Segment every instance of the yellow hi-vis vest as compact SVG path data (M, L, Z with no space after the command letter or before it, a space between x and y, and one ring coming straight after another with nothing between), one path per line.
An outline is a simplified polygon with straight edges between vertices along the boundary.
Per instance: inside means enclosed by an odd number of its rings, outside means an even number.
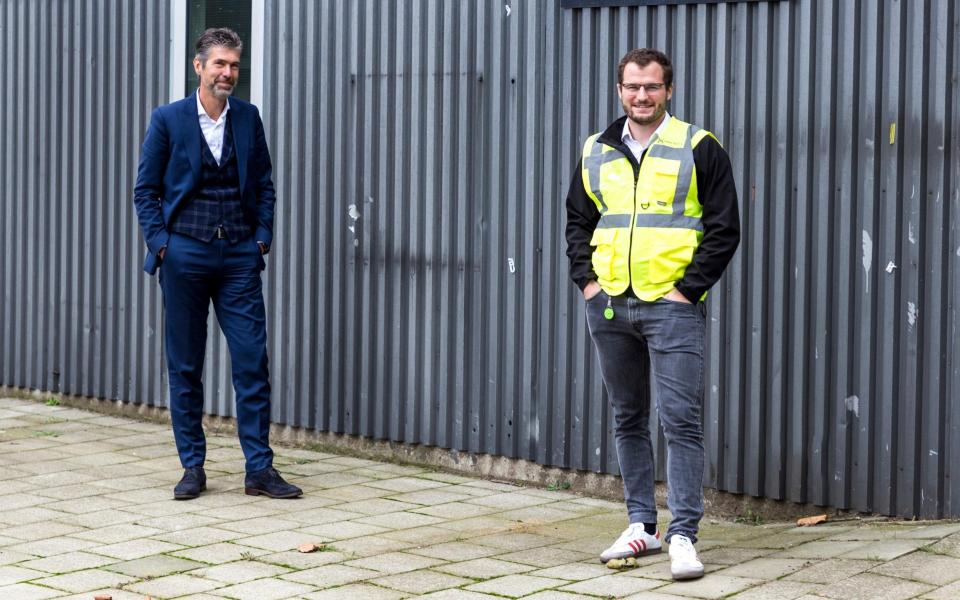
M582 176L585 190L602 214L591 241L593 269L603 290L612 297L624 293L629 285L640 300L652 301L663 297L685 273L703 236L702 209L698 196L693 150L700 141L711 133L672 117L645 151L637 179L630 160L617 149L598 142L600 133L590 136L583 145Z

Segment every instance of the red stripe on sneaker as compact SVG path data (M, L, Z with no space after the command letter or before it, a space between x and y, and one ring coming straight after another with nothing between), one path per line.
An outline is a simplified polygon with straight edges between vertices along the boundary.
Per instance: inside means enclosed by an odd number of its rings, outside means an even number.
M644 541L642 540L638 540L639 545L641 546L641 550L638 552L642 552L641 553L646 551L646 545Z
M631 539L628 543L628 544L634 552L634 553L638 553L639 549L636 541Z

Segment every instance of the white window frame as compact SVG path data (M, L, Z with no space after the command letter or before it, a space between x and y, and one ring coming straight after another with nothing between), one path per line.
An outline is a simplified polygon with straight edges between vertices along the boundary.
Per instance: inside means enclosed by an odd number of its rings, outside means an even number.
M170 4L169 89L169 101L173 102L183 98L182 86L185 78L184 68L187 63L186 49L187 13L187 0L173 0ZM249 44L250 67L250 101L260 108L263 98L263 74L265 27L265 0L251 0L251 39L244 41Z

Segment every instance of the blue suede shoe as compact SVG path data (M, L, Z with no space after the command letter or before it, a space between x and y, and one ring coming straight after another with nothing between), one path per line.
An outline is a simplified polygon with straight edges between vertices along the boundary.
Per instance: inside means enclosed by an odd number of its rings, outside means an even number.
M206 488L206 477L203 467L189 467L184 470L184 474L174 490L174 499L179 500L183 500L197 498Z
M284 499L295 498L301 496L303 492L300 488L286 482L274 468L271 467L263 470L247 474L245 478L245 493L248 495L265 495L271 498L280 499Z

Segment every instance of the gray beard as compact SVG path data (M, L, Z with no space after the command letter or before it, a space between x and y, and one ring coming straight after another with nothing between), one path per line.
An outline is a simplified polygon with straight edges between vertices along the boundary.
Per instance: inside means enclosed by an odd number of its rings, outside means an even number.
M232 95L232 93L236 86L232 86L230 90L223 90L214 85L212 92L215 97L219 99L225 99Z

